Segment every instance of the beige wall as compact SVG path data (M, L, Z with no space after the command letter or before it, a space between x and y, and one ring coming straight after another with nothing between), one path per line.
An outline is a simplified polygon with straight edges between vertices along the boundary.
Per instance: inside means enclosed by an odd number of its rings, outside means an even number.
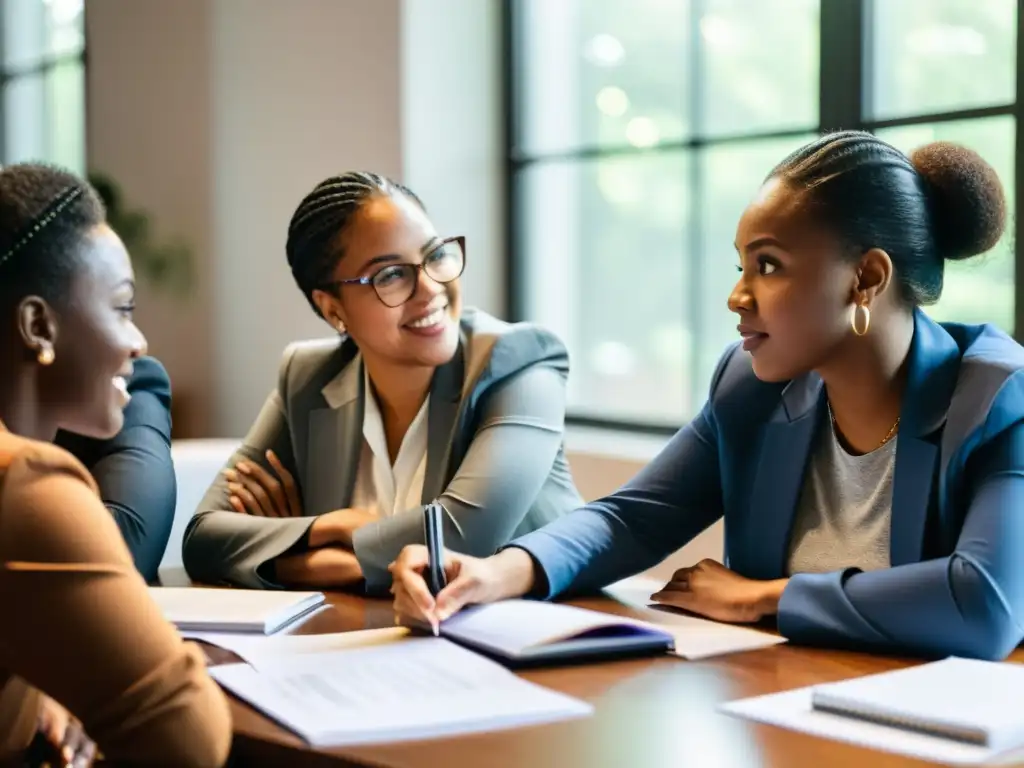
M350 168L367 168L398 177L402 172L400 93L400 17L398 0L349 1L327 0L215 0L213 17L214 149L211 168L215 225L213 281L218 291L213 305L215 426L220 434L237 435L245 431L273 386L280 352L292 340L332 333L312 312L292 281L284 250L289 219L300 199L321 179Z
M211 326L213 314L212 254L213 238L210 126L212 122L212 83L210 77L210 10L208 0L89 0L86 10L88 61L88 151L90 168L112 175L121 185L129 205L152 211L158 236L182 235L195 251L198 279L194 294L187 302L169 299L142 282L139 288L139 320L149 339L151 347L173 374L176 395L196 397L185 432L198 433L209 423L211 402L201 394L211 390L213 349Z

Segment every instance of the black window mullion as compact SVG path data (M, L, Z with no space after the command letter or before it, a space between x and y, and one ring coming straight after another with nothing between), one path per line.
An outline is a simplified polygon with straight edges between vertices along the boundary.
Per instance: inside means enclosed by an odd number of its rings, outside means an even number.
M6 130L7 125L5 105L6 105L6 72L5 67L0 66L0 165L6 165L8 160L8 152ZM6 62L6 51L4 50L2 41L5 39L5 14L0 6L0 62Z
M972 108L934 113L915 114L877 120L865 119L862 125L867 129L873 131L889 128L917 125L928 125L952 121L974 120L1005 115L1015 115L1016 103Z
M703 290L703 207L701 191L703 183L702 150L699 143L690 153L688 168L689 231L684 233L682 241L689 254L683 253L684 262L688 267L683 273L689 275L689 286L683 286L682 295L687 297L688 308L680 310L689 315L690 361L689 376L683 378L689 391L687 400L693 401L696 390L696 384L701 370L702 348L698 341L704 305ZM703 14L704 0L690 0L690 15L688 76L690 88L689 95L689 106L691 135L699 140L706 132L704 114L704 80L702 76L704 61L704 49L700 32L700 22Z
M503 0L501 42L503 92L502 97L505 161L503 187L505 210L504 224L505 232L505 284L504 309L509 321L520 321L525 319L525 297L524 270L521 261L521 230L522 224L518 193L519 175L515 160L518 137L518 104L515 71L518 61L519 33L514 5L515 0Z
M511 160L513 167L517 169L536 163L561 162L583 159L593 159L650 154L667 153L697 149L713 145L737 144L774 139L783 139L812 133L817 129L817 125L809 125L796 128L785 128L774 130L765 130L749 133L717 134L713 136L693 136L660 142L654 146L640 148L629 144L580 146L572 149L563 149L552 151L543 151L533 154L513 154Z
M822 132L844 129L857 129L863 125L865 107L869 102L867 70L865 66L866 19L870 0L820 0L819 123Z

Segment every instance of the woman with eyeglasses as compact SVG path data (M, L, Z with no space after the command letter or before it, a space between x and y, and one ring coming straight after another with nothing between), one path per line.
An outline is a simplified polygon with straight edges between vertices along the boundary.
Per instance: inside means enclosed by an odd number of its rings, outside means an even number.
M315 312L339 333L339 339L293 343L283 354L277 384L244 441L206 495L185 534L182 560L192 580L204 583L226 583L253 588L365 586L371 593L390 587L388 567L405 545L423 541L423 505L437 501L443 509L446 546L471 555L488 556L512 539L549 523L580 504L563 451L563 429L568 357L561 341L535 326L506 323L462 305L460 279L466 263L463 238L439 236L419 199L406 187L374 173L352 172L326 179L302 200L290 223L286 251L293 277Z

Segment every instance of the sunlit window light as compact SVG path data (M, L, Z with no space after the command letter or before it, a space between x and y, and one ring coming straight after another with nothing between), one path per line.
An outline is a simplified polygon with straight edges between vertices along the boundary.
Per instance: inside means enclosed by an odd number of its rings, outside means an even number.
M987 48L985 36L972 27L959 25L944 25L936 24L910 32L906 39L907 49L914 54L921 56L951 56L962 55L978 57L985 55Z
M629 106L629 99L624 90L615 86L606 86L597 93L596 100L597 107L603 114L613 117L618 117L624 115Z
M631 119L627 124L625 131L626 140L632 145L639 148L651 147L657 144L660 139L660 132L654 121L650 118L641 116Z
M621 63L625 55L625 51L621 42L615 37L609 34L601 33L591 38L584 47L584 57L591 63L597 66L608 67L613 67Z

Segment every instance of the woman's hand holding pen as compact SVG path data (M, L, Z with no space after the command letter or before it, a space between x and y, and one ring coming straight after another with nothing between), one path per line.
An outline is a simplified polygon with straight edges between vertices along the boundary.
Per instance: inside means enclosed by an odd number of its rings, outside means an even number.
M441 623L467 605L493 602L526 594L532 588L534 581L534 567L532 558L523 550L511 548L491 557L481 559L445 550L444 565L447 584L436 597L432 596L424 577L429 562L428 549L421 545L412 545L404 548L389 568L393 578L392 589L396 615L410 620L428 623L435 631Z

